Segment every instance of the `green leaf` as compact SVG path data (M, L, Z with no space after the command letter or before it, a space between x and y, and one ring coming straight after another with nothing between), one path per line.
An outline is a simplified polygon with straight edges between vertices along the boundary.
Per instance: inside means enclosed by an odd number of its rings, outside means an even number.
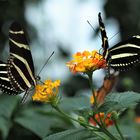
M52 108L49 108L46 104L44 107L44 105L40 107L36 106L32 106L32 107L27 105L27 106L22 109L15 115L14 122L16 123L37 135L41 138L42 138L51 133L52 133L52 130L50 129L61 129L61 131L65 129L66 128L70 128L72 125L72 123L67 120L66 120L61 116L60 116L55 112L54 112Z
M77 128L79 129L72 129L57 133L49 136L43 139L44 140L84 140L92 138L96 140L97 136L96 136L91 132L86 129L82 128Z
M128 107L136 105L137 103L140 99L140 94L138 93L127 91L129 92L118 93L114 93L107 95L105 99L105 103L100 106L99 110L105 112L109 112L115 110L121 110L125 108L129 108Z
M12 116L16 109L16 108L19 104L19 98L17 96L13 96L5 95L4 94L0 96L0 129L2 138L5 139L7 136L9 132L11 125L12 127L12 123L11 119L12 121Z
M70 111L68 112L72 111L76 111L86 109L91 107L90 100L89 98L84 96L85 97L80 97L66 98L63 99L59 106L60 108L66 111Z

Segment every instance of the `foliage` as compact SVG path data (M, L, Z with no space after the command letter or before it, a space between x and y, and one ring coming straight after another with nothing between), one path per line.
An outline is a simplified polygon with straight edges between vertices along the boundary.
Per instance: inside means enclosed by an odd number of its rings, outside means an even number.
M0 124L1 139L22 139L23 135L30 139L35 137L35 139L40 139L44 138L44 140L64 139L69 140L85 139L89 140L90 138L99 139L101 139L93 133L88 130L84 128L80 128L79 125L72 122L64 117L54 110L51 106L40 103L36 103L20 104L21 99L15 96L11 96L1 95L0 100ZM136 104L137 101L140 100L140 94L132 92L125 92L121 94L116 93L112 94L110 94L106 97L105 102L100 108L103 111L108 111L115 110L120 111L129 107L132 105ZM83 111L83 112L88 109L90 110L89 99L88 97L77 97L73 98L64 98L59 107L68 113L75 113L72 115L79 115L79 111ZM133 124L132 128L137 126ZM18 127L18 131L16 133L15 131ZM132 136L128 136L129 138ZM10 134L13 133L13 135Z
M72 129L57 133L53 135L51 135L43 139L44 140L57 140L55 139L59 140L63 140L61 139L66 140L77 140L78 139L83 140L87 139L85 140L90 140L90 138L97 140L99 139L94 135L94 134L89 131L85 130L87 129L80 128L76 128L78 129Z
M60 115L53 109L49 106L38 103L20 104L21 99L16 96L11 96L1 95L0 100L0 127L1 137L0 139L4 139L8 138L9 139L13 139L17 138L18 139L22 139L22 136L27 133L26 139L27 138L31 138L35 136L39 138L36 139L40 139L52 133L57 132L68 129L69 128L75 128L74 124L70 121L66 119L62 116ZM89 103L87 98L83 97L78 97L74 99L72 98L65 98L60 105L61 107L62 105L63 110L68 110L68 112L76 111L81 110L87 108L89 108ZM17 131L20 133L14 132L16 128L20 129ZM10 133L14 133L11 136Z
M100 107L100 111L104 111L102 112L108 111L110 112L114 110L118 110L120 111L137 104L140 99L140 94L138 93L127 91L129 92L118 93L114 93L110 94L107 96L106 97L105 101Z

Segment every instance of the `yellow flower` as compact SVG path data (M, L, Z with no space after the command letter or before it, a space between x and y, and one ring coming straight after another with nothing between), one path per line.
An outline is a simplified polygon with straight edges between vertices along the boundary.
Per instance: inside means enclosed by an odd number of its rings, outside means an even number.
M90 98L90 102L93 106L95 100L94 99L93 95L91 95ZM95 96L97 96L97 92L95 91L94 90L95 94L94 92Z
M80 72L84 73L93 71L101 68L105 68L106 66L106 61L101 54L100 54L95 50L91 52L87 51L81 52L77 52L77 53L73 55L73 60L72 60L68 62L67 63L66 65L68 66L71 72L75 73Z
M47 80L41 85L37 85L36 88L35 94L34 94L32 98L33 98L33 100L44 102L52 102L56 101L58 93L58 86L60 86L60 80L57 80L53 82L51 80Z

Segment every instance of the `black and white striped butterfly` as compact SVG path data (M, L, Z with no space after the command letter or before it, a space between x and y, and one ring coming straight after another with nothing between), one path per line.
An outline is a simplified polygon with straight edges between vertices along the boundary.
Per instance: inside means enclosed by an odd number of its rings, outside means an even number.
M8 94L13 95L19 94L31 88L31 87L36 85L36 81L34 71L34 66L32 57L27 40L25 36L25 34L22 28L19 23L14 22L10 27L9 32L9 38L10 54L7 63L0 61L0 87L3 92Z
M140 36L133 36L127 40L119 43L114 46L110 48L109 48L107 35L106 34L104 23L102 21L101 14L100 12L98 16L99 20L99 24L101 33L102 40L103 56L106 59L108 66L113 68L114 70L119 71L123 71L127 70L131 68L137 64L140 63Z

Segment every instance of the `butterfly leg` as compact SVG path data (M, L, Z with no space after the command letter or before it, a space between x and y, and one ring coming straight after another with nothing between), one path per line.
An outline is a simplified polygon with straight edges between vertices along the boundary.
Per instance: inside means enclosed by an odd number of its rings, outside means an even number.
M24 104L26 99L27 99L27 98L29 94L29 90L26 90L22 98L21 103L22 104Z
M109 79L111 74L110 73L110 66L108 66L107 69L107 76Z

